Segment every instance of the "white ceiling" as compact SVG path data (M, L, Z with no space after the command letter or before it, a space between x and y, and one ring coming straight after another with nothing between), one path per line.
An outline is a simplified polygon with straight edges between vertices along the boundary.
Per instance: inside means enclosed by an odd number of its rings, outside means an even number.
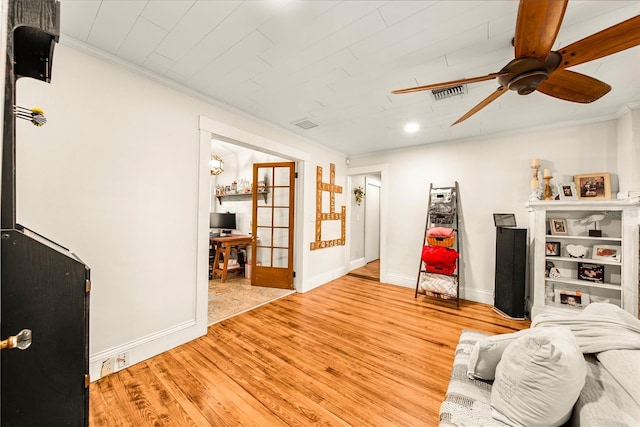
M519 2L512 0L470 1L314 1L272 0L254 1L180 0L61 0L61 42L76 47L94 49L175 83L347 155L352 155L486 134L612 118L626 106L640 106L640 46L571 69L610 83L612 91L592 104L577 104L552 98L538 92L522 97L511 91L463 123L450 128L451 124L497 88L497 80L468 85L466 94L435 102L430 92L391 95L393 89L485 75L499 70L513 58L512 40ZM640 13L640 1L589 1L570 1L554 50ZM417 121L421 126L419 133L407 134L402 129L407 121ZM291 124L305 118L319 125L307 131Z

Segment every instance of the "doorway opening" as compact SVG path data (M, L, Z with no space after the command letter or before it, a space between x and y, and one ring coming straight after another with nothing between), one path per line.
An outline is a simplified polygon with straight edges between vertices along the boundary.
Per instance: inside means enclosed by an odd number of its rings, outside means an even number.
M354 197L351 202L351 222L350 233L351 240L349 264L350 268L349 275L369 280L380 282L381 278L382 252L381 248L382 224L381 198L382 194L382 172L377 170L361 174L349 173L351 192L355 194L356 190L360 190L363 194L359 201Z
M268 165L294 164L282 157L213 137L211 141L211 155L223 162L223 171L210 177L210 213L233 213L237 222L229 237L256 236L248 240L264 249L265 242L270 242L269 236L263 236L260 240L260 232L264 234L267 229L260 222L260 214L256 219L256 207L261 208L272 206L275 199L283 189L281 185L269 187L269 178L255 178L254 165L261 165L261 172L267 169L271 172L270 176L277 176ZM211 238L208 292L208 325L216 323L293 293L294 289L284 289L276 284L272 285L262 283L259 287L250 279L258 270L270 268L262 266L249 244L233 246L228 254L229 259L224 267L224 279L217 274L222 267L215 267L216 256L215 245L221 243L215 237ZM262 194L257 194L257 205L252 204L252 193L250 189L254 180L262 190ZM210 229L210 236L216 236L219 230ZM293 193L290 198L293 213ZM265 180L268 187L264 190ZM284 210L280 206L277 211Z

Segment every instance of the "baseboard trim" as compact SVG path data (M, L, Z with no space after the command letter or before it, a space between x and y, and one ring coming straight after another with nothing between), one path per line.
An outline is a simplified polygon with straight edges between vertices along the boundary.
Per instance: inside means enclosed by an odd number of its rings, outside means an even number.
M350 271L364 266L367 264L364 257L361 258L353 260L350 261L349 270Z
M114 358L120 353L129 352L130 359L128 367L176 347L206 334L206 327L197 327L196 321L192 319L158 332L154 333L133 341L90 355L89 364L90 377L92 382L101 378L101 369L103 361L110 358ZM118 372L117 363L112 372Z
M302 289L297 291L301 293L307 292L342 276L346 275L348 271L347 267L340 267L340 268L309 278L305 280L301 287Z

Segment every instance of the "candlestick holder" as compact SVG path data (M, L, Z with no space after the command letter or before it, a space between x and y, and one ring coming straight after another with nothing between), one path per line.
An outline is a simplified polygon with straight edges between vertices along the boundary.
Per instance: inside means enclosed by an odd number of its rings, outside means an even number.
M550 180L554 177L552 176L543 176L544 181L545 179L544 196L544 200L553 200L553 196L552 191L550 184Z
M537 181L540 167L539 163L538 165L533 165L531 166L532 172L532 179Z
M530 201L541 200L541 192L539 186L539 182L538 177L540 165L538 164L536 165L531 165L532 173L532 179L530 185L532 191L529 198Z

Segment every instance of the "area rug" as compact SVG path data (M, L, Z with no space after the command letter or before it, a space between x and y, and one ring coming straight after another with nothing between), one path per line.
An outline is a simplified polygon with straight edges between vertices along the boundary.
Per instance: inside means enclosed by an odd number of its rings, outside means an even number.
M251 286L250 281L241 276L227 278L226 283L221 283L219 279L209 281L208 326L213 324L258 307L280 298L291 294L295 292L294 290L286 289L262 287Z

